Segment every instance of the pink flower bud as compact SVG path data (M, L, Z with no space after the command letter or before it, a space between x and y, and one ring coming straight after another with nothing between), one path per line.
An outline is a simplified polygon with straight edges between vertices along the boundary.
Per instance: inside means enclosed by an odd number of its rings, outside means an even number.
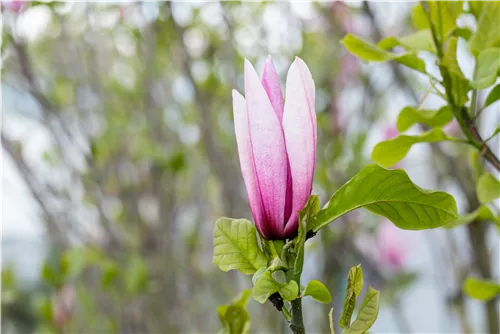
M302 59L297 57L289 69L286 84L286 101L284 102L278 75L270 57L265 63L261 80L249 60L245 60L245 97L233 89L233 103L235 130L242 173L250 206L257 230L267 240L279 240L292 238L297 235L298 223L298 211L303 208L311 192L315 163L317 134L315 108L315 88L310 71Z

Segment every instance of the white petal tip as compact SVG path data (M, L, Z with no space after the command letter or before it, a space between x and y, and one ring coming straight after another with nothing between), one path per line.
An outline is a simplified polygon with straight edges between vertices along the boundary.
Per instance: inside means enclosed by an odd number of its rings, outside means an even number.
M242 94L235 89L234 90L233 88L232 93L233 98L243 97Z

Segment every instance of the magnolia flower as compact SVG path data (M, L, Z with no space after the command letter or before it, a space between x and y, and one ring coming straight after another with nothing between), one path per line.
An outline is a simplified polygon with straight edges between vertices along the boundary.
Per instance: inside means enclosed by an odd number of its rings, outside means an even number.
M315 161L317 136L315 108L315 88L310 71L302 59L297 57L289 69L286 82L286 101L284 101L278 75L270 57L266 61L260 80L250 61L245 60L244 73L245 97L233 89L233 104L235 131L241 168L249 203L256 227L261 236L268 240L281 240L296 237L298 228L298 211L303 208L311 192Z

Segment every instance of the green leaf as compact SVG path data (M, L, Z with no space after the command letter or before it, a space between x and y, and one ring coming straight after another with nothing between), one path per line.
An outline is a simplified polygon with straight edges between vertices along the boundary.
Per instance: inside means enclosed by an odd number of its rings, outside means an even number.
M232 303L239 306L246 307L248 300L251 295L251 289L245 289L234 299L233 299Z
M348 276L348 287L352 288L357 298L360 295L363 288L363 272L360 264L356 266L351 268L350 269Z
M431 130L414 136L410 135L400 135L392 139L380 142L374 147L371 159L385 167L389 167L394 165L406 156L413 145L419 143L429 143L449 140L453 139L446 135L441 128L435 128Z
M470 39L473 34L472 30L466 27L457 27L454 31L454 35L458 37L461 37L467 41L470 40Z
M362 270L361 265L354 266L356 267L351 267L349 271L346 290L346 294L344 302L344 307L343 312L340 319L339 324L342 328L349 328L351 320L352 314L353 314L356 302L356 298L360 295L363 288L363 274Z
M438 127L443 126L450 122L453 118L453 115L449 106L444 106L438 110L420 110L413 107L407 106L400 112L397 121L397 127L399 132L403 132L409 129L413 125L417 123L425 124L430 127Z
M384 50L389 50L397 46L402 46L408 51L412 52L425 51L436 53L436 50L430 29L424 29L416 32L416 33L406 36L398 38L392 37L387 37L380 41L377 45L380 48Z
M366 332L374 323L377 318L379 309L379 302L380 292L370 286L366 294L365 298L357 316L355 321L351 325L351 326L343 332L346 334L361 334Z
M496 296L500 294L500 286L497 282L472 278L467 278L464 282L463 287L462 287L465 294L467 294L469 297L483 301L487 301L492 299L496 297Z
M75 278L81 275L81 274L85 268L86 264L86 248L73 248L68 250L63 254L62 259L62 266L65 278Z
M480 53L477 60L475 78L470 84L473 88L478 89L482 89L487 88L494 84L497 78L500 67L500 48L490 48L482 51Z
M429 6L430 17L436 33L436 37L440 44L444 44L446 40L456 28L456 21L462 11L462 1L430 1L425 3ZM415 27L420 30L430 28L429 20L425 11L421 4L417 4L412 11L412 21Z
M62 286L63 282L63 278L62 277L58 272L49 262L45 262L42 267L41 275L42 279L51 285L52 285L56 287Z
M148 280L148 268L143 258L138 255L134 255L129 262L124 275L125 285L126 291L131 293L135 293L143 291L147 288Z
M48 297L41 297L41 298L37 300L35 298L35 306L37 314L41 315L42 319L46 321L48 323L46 324L51 324L54 318L53 315L53 307L52 300ZM49 331L49 333L56 333L53 331ZM42 332L45 333L47 332Z
M327 204L317 215L317 224L312 231L317 231L332 221L353 210L363 207L376 214L386 217L401 229L418 230L436 228L458 217L455 200L452 196L444 192L425 190L412 183L405 171L400 169L396 170L387 170L377 165L373 164L367 166L350 180L335 193Z
M450 88L452 95L454 104L460 107L464 105L468 100L468 96L467 94L470 88L468 80L464 77L457 60L457 55L458 37L451 37L447 43L440 69L443 76L444 86ZM448 76L444 75L443 71L447 71Z
M348 328L350 325L351 319L355 308L356 302L356 294L355 294L353 289L348 287L344 302L343 312L339 321L339 326L344 329Z
M491 140L491 138L495 137L499 132L500 134L500 123L499 123L494 131L487 140L487 141Z
M299 222L298 235L294 242L295 242L295 250L297 255L295 260L294 267L294 271L296 275L300 274L302 272L304 257L304 246L306 239L306 234L312 227L316 213L320 210L320 202L318 196L314 195L311 195L303 209L299 211Z
M347 34L342 41L347 50L351 53L361 58L366 61L371 61L380 62L394 60L401 64L414 69L423 73L425 73L425 64L423 60L412 54L407 53L403 54L397 54L386 51L371 43L351 34Z
M470 10L476 19L479 20L480 16L481 15L484 3L484 1L468 1L468 3Z
M456 226L465 225L477 220L486 221L494 221L500 223L499 219L495 217L489 208L485 205L481 205L478 209L470 213L459 216L459 218L448 223L442 226L445 228L450 229L456 227Z
M331 295L329 291L324 284L316 280L311 280L307 285L305 289L302 294L303 297L307 296L311 296L314 299L324 304L326 304L330 303L332 299Z
M411 16L412 22L415 28L419 30L426 29L430 28L429 22L425 13L421 5L422 4L418 4L413 7Z
M286 271L288 268L284 263L278 256L271 261L270 262L269 267L266 269L271 272L280 271Z
M297 283L293 280L285 284L282 284L278 292L279 292L282 297L285 301L291 301L296 299L299 293L299 288Z
M111 262L106 262L103 264L102 273L102 277L101 284L103 288L103 289L107 289L113 286L119 276L119 270L117 266Z
M476 189L479 201L484 204L492 201L500 197L500 181L493 176L492 174L488 173L483 173L479 178L477 182Z
M463 1L429 1L430 13L431 21L435 28L436 29L437 37L441 44L443 44L456 27L456 20L460 15L462 11Z
M214 232L214 253L213 262L222 270L226 272L233 269L238 270L244 274L252 274L261 267L267 266L267 260L264 254L258 246L256 234L256 230L252 223L245 219L234 219L222 217L216 221Z
M487 1L482 7L481 14L478 20L476 32L471 38L469 43L472 54L477 57L482 50L492 47L500 47L500 20L499 16L500 10L500 2L496 1Z
M267 271L267 268L265 267L261 267L256 271L252 277L252 284L255 285L258 280L263 273Z
M217 312L224 329L222 333L228 334L232 334L249 333L250 329L250 317L249 313L245 309L248 299L251 293L250 289L245 290L228 305L224 305L217 308Z
M483 108L485 108L489 106L500 99L500 84L497 84L490 92L487 97L484 104Z
M284 300L290 301L296 299L299 291L298 286L296 282L292 280L288 283L284 283L282 284L276 281L272 276L271 272L265 271L257 280L252 291L252 295L254 299L258 302L262 304L266 302L272 294L278 292Z

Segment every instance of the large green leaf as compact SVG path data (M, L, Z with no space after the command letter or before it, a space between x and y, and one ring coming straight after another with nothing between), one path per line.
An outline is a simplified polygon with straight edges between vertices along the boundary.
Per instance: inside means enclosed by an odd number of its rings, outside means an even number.
M347 34L342 41L348 51L366 61L371 61L380 62L393 60L401 64L414 69L423 73L425 73L425 65L424 61L413 54L408 53L402 54L397 54L389 52L371 43L351 34Z
M248 299L251 293L250 289L245 290L236 298L228 305L224 305L217 308L218 315L223 326L223 330L222 333L227 334L244 334L249 333L250 329L250 317L249 313L245 309Z
M490 92L487 97L485 101L483 108L485 108L489 106L499 100L500 100L500 84L497 84Z
M438 110L420 110L413 107L407 106L400 112L397 121L397 127L399 132L403 132L409 129L413 125L419 123L424 124L430 127L438 127L443 126L450 122L453 119L453 115L449 106L444 106Z
M493 176L492 174L488 173L483 173L479 178L477 182L476 189L479 201L482 203L488 203L500 197L500 181Z
M442 226L448 229L456 227L456 226L465 225L477 220L483 221L494 221L500 223L499 218L494 216L490 209L486 205L482 205L477 209L470 213L459 216L459 218L448 223Z
M472 298L477 299L484 301L487 301L495 297L500 294L500 284L497 282L487 280L483 280L474 278L467 278L464 282L463 286L463 290L465 294Z
M311 296L314 299L322 303L326 304L330 303L332 299L331 295L329 291L325 286L324 284L316 280L311 280L307 285L302 294L303 297L307 296Z
M272 294L278 292L285 301L290 301L296 299L299 291L297 283L293 280L287 283L280 283L275 280L272 276L271 271L266 271L262 273L255 283L252 293L253 298L258 302L263 304L267 301Z
M405 171L400 169L394 170L387 170L377 165L373 164L367 166L350 180L335 193L325 207L318 212L316 223L312 231L317 231L332 221L353 210L363 207L376 214L381 215L387 218L400 228L410 230L418 230L436 228L452 220L457 218L457 209L455 200L452 196L444 192L425 190L415 185L409 178Z
M366 294L365 298L357 316L355 321L352 323L348 329L344 330L343 334L362 334L366 332L374 323L377 318L379 309L379 302L380 292L370 286Z
M500 47L500 1L489 1L484 3L478 22L476 32L471 38L470 42L470 49L473 55L478 56L482 50L492 47Z
M494 84L497 78L500 67L500 48L491 48L481 51L478 57L476 67L476 71L474 79L470 84L473 88L478 89L482 89L487 88Z
M451 90L454 105L461 107L468 101L468 96L467 94L470 88L469 81L464 77L457 60L458 37L453 37L447 42L440 69L443 76L444 86L447 87L447 90ZM448 75L445 75L445 70Z
M214 252L213 261L221 270L226 271L235 269L245 274L254 274L258 269L267 265L267 260L264 254L258 246L256 234L256 230L252 223L245 219L234 219L222 217L216 221L213 235L214 239Z
M416 33L410 35L397 38L391 36L383 39L376 45L380 48L384 50L389 50L397 46L401 46L410 52L427 51L434 53L436 53L436 50L430 29L425 29L417 31Z
M452 137L447 136L441 128L435 128L431 130L415 136L409 135L400 135L392 139L380 142L374 147L371 159L385 167L389 167L394 165L406 156L413 145L419 143L428 143L452 140Z

